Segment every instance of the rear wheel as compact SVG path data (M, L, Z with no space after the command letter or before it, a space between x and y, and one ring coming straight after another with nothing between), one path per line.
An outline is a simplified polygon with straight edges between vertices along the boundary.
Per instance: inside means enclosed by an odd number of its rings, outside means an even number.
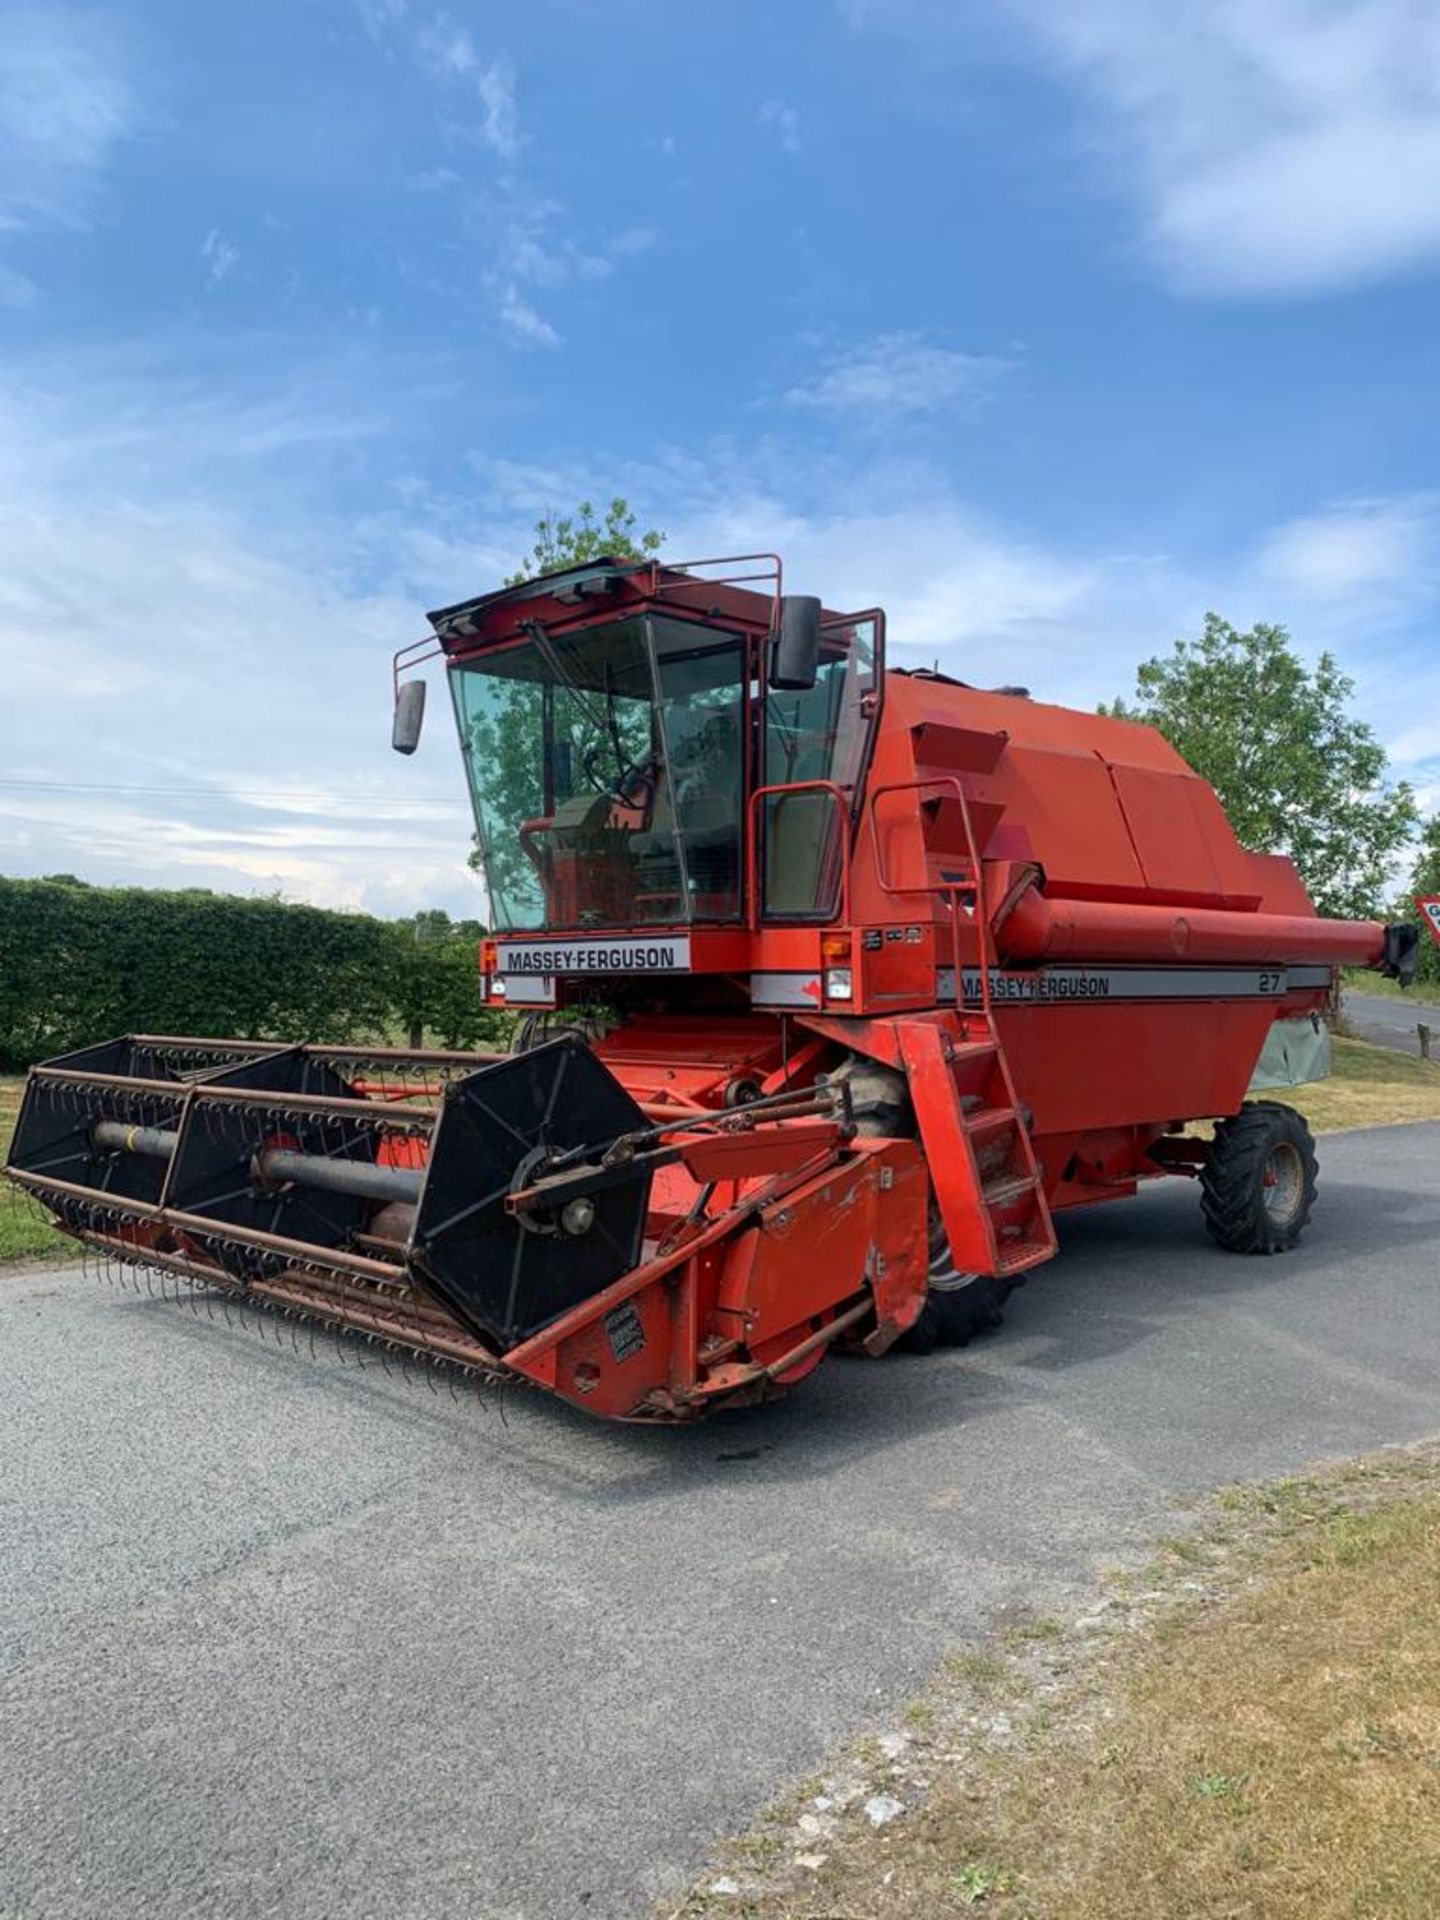
M1297 1243L1313 1207L1317 1181L1317 1162L1313 1139L1303 1116L1282 1103L1265 1101L1246 1105L1238 1114L1219 1123L1201 1176L1202 1208L1208 1233L1227 1251L1251 1254L1272 1254L1285 1251Z
M955 1266L937 1204L932 1197L929 1213L929 1276L926 1298L916 1322L894 1343L897 1350L924 1354L943 1346L963 1346L976 1335L1001 1324L1003 1305L1014 1285L1006 1279L963 1272ZM827 1078L848 1083L857 1130L862 1136L914 1138L917 1125L903 1074L871 1060L854 1055Z

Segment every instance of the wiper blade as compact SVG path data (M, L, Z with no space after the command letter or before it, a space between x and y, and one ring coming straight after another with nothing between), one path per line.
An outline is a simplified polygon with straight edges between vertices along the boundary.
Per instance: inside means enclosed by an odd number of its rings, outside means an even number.
M610 724L606 715L591 706L587 695L574 683L552 641L539 621L532 618L519 623L522 630L529 634L546 665L559 682L566 687L592 726L603 734L610 732Z

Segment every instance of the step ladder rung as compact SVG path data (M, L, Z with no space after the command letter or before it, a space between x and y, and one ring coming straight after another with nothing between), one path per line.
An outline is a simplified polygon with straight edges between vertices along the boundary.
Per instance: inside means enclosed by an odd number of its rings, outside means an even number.
M1026 1172L988 1183L982 1187L982 1193L986 1206L992 1210L1007 1206L1028 1193L1038 1192L1040 1183L1037 1174Z
M998 1273L1003 1277L1039 1264L1053 1256L1055 1248L1050 1242L1032 1240L1009 1244L1000 1254L998 1264Z
M993 1058L997 1056L999 1051L998 1042L992 1037L987 1039L965 1040L954 1045L949 1057L952 1064L972 1063L986 1056Z

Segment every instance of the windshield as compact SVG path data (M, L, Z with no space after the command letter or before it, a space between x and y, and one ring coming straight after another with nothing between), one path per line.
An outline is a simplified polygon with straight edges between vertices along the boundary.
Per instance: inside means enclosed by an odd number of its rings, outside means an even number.
M450 675L494 926L503 931L734 921L740 912L746 682L744 648L737 636L653 615L592 627L566 638L533 627L530 639L456 667Z

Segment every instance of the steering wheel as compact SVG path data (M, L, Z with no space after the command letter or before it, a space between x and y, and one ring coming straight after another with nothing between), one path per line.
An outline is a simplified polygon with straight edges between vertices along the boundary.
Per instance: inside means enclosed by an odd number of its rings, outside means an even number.
M595 764L600 749L591 747L582 758L583 769L594 790L603 794L619 806L630 808L638 806L648 809L653 801L658 777L658 763L653 756L643 761L632 762L621 771L617 780L611 785L598 773Z

